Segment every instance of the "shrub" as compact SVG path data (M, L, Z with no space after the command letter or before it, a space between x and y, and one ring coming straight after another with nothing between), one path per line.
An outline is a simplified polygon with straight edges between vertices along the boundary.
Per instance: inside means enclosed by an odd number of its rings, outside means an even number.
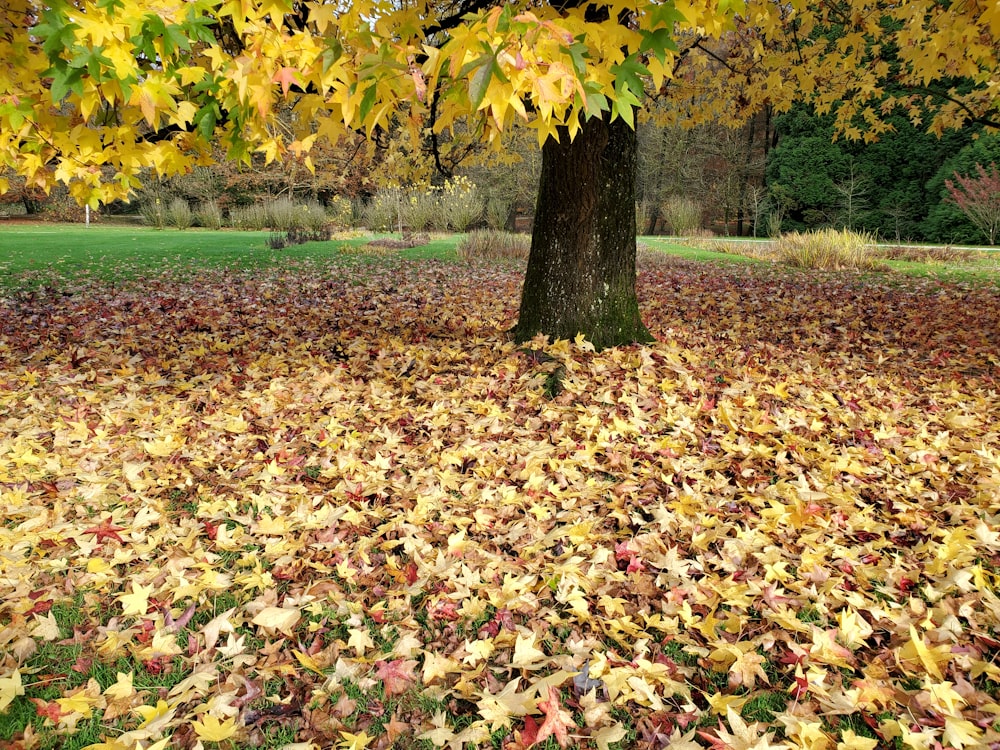
M242 230L255 231L260 231L268 228L268 215L265 207L255 204L250 206L235 207L230 209L230 223L233 228Z
M323 233L327 228L329 221L326 211L318 201L308 201L297 206L294 218L294 228L319 233Z
M440 196L440 204L441 214L446 223L447 227L459 232L464 232L468 227L481 218L486 206L484 199L480 196L476 185L462 175L446 182Z
M141 202L139 208L139 212L144 222L148 225L162 230L166 225L167 219L166 205L158 197Z
M334 196L330 201L326 210L327 216L330 222L339 227L348 227L353 224L354 214L354 208L351 201L341 196Z
M801 268L827 270L842 270L846 269L867 270L875 270L881 266L873 235L845 230L824 229L808 233L792 233L781 236L774 244L774 252L778 261Z
M167 209L167 220L170 225L175 227L180 230L186 229L192 226L194 220L194 216L189 204L185 199L178 197L172 200Z
M676 236L688 236L701 225L701 205L695 200L681 196L671 196L661 207L661 212L671 233Z
M497 230L502 230L506 228L509 220L512 204L510 201L497 198L489 200L486 205L486 210L485 217L487 225L492 229Z
M965 248L912 246L897 245L882 247L877 250L879 257L883 259L925 263L945 263L968 262L983 256L983 252Z
M370 200L363 204L362 213L362 218L365 224L370 230L379 231L390 231L396 228L398 224L398 213L401 200L401 191L396 188L382 188Z
M527 260L530 251L531 241L528 235L512 233L489 229L472 231L456 246L456 251L460 258L469 261L479 259L495 260L500 259L508 259Z
M989 171L981 164L976 165L977 174L964 176L955 171L952 180L945 180L945 185L948 191L948 197L983 234L992 247L1000 237L1000 174L995 163L991 163Z
M424 231L432 222L440 211L440 207L438 197L433 190L413 190L403 196L400 206L402 223L411 230L417 232Z
M214 201L207 201L199 204L195 212L195 219L198 225L205 228L217 230L221 228L223 221L222 212L218 204Z
M299 209L291 198L283 196L265 204L266 221L267 226L278 231L288 231L298 226L299 220L297 213Z

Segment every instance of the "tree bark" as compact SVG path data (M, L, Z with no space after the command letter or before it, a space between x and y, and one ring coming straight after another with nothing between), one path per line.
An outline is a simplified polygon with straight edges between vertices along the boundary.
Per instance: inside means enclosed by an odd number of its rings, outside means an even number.
M518 322L514 330L515 340L526 341L541 333L553 338L573 339L581 333L598 349L653 340L640 318L636 293L636 230L635 191L637 144L635 131L619 119L610 124L605 116L588 119L572 142L562 129L559 143L550 138L543 146L541 171L531 245Z

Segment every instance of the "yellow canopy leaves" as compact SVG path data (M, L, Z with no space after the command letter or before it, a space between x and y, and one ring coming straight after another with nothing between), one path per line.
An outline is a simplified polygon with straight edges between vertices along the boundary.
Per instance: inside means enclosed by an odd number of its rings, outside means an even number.
M997 57L1000 12L994 3L933 3L928 0L886 6L873 0L853 0L843 15L804 3L780 4L765 0L677 0L673 2L607 3L607 21L576 7L499 4L453 22L428 0L398 5L362 0L350 3L308 2L294 8L281 0L207 0L110 3L86 0L74 4L8 3L0 13L7 32L0 40L0 160L35 185L47 188L57 181L74 184L74 195L93 203L127 195L143 167L168 176L203 160L215 139L227 142L232 157L242 159L259 147L271 160L292 146L303 159L316 132L334 140L348 128L369 133L396 120L416 139L426 126L444 130L470 116L487 141L518 120L531 124L541 142L566 128L572 138L583 119L607 110L631 123L647 92L676 98L674 116L735 122L763 104L784 110L796 99L814 100L820 111L835 111L843 133L872 138L885 129L884 116L899 108L937 130L996 115L998 96ZM97 143L84 144L66 135L85 123ZM277 125L276 113L290 106L297 115L290 129Z

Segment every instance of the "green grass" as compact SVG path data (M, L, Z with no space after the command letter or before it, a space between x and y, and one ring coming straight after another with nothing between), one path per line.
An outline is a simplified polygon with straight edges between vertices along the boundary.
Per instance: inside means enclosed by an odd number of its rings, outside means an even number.
M884 263L894 272L918 278L928 278L957 283L989 283L1000 284L1000 251L990 253L983 253L982 256L965 262L933 263L889 260Z
M653 250L660 251L673 256L688 260L706 262L744 263L761 263L761 260L746 256L714 251L682 244L662 238L646 236L639 238L639 242L646 245Z
M267 242L270 232L260 231L159 230L143 227L52 225L28 225L4 226L0 223L0 286L23 286L26 276L40 283L83 274L90 274L111 279L126 279L149 273L150 269L166 270L195 270L206 267L258 268L280 265L290 260L315 260L338 255L342 245L360 245L370 240L370 235L320 242L310 242L278 250L269 249ZM434 238L429 244L399 252L401 258L457 260L454 245L458 237Z
M342 245L361 245L371 240L373 236L362 236L296 245L274 251L266 245L270 232L190 230L158 230L145 227L54 225L49 224L4 226L0 222L0 288L51 283L81 274L90 274L114 280L127 279L147 274L151 270L196 273L199 268L262 268L282 265L290 260L319 260L337 254ZM967 283L1000 283L1000 257L999 253L986 253L964 262L934 263L888 260L889 273ZM694 247L655 237L642 237L639 241L653 251L690 261L733 263L763 263L760 259ZM437 236L424 245L399 251L398 257L407 260L427 260L458 261L456 246L464 235ZM364 254L352 256L367 261Z

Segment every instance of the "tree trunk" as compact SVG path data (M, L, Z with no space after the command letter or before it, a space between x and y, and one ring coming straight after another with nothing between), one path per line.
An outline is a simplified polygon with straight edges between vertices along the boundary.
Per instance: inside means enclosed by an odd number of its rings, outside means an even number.
M581 332L597 349L653 340L640 318L636 293L636 232L635 189L637 149L636 132L619 119L610 124L606 117L587 120L571 143L565 129L560 129L560 143L550 139L543 146L541 172L531 246L515 338L523 342L541 333L553 338L573 339Z

